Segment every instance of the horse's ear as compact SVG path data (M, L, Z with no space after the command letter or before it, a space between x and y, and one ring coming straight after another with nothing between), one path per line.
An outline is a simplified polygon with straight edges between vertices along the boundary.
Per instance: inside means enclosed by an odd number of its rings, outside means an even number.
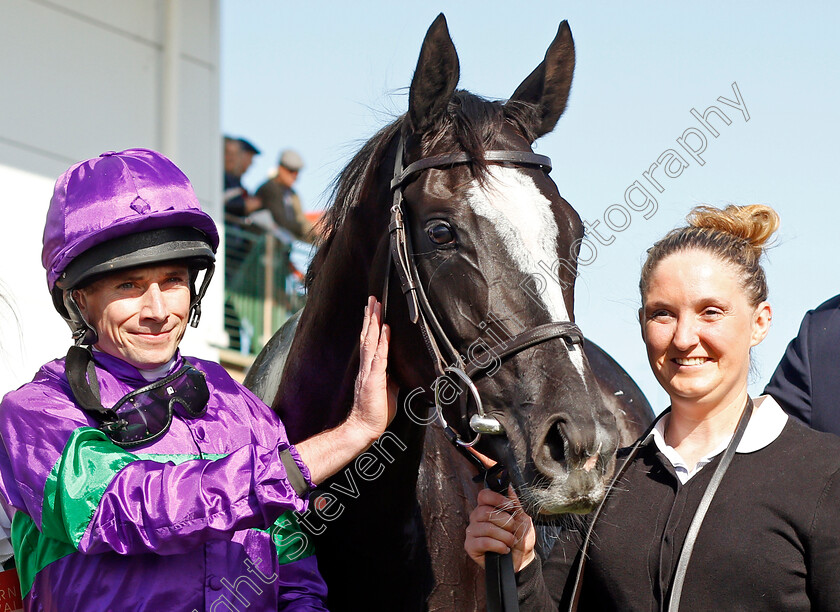
M447 24L442 12L432 24L428 30L423 43L415 72L410 86L408 116L414 132L422 133L429 129L445 111L459 79L459 63L456 51L448 31Z
M564 20L560 25L557 34L547 51L544 60L519 86L510 99L535 104L538 109L538 123L535 127L537 138L552 131L566 107L575 65L575 56L574 43L568 23Z

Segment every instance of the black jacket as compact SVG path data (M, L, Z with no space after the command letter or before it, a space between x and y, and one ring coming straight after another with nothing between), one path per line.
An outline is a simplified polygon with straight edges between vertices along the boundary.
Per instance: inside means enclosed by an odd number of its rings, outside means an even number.
M783 357L764 392L774 397L785 411L815 429L840 435L840 294L827 301L804 316L798 336L790 342Z
M805 612L840 611L840 438L811 430L790 418L779 436L767 446L754 452L736 453L703 522L690 560L682 594L681 609L696 612L727 610ZM609 497L595 528L584 578L579 610L604 612L659 611L665 608L681 546L703 493L722 455L718 455L684 485L678 481L670 464L651 441L644 445ZM521 612L566 610L578 558L579 534L566 534L557 541L548 559L531 563L517 575Z

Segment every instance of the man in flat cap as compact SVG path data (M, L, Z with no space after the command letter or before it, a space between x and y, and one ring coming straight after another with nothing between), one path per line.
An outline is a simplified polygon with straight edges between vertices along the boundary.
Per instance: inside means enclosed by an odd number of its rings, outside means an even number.
M261 185L257 191L256 196L261 200L263 208L269 210L276 224L287 230L298 239L310 243L314 241L313 225L305 216L302 209L300 199L293 186L303 165L303 160L295 150L287 149L281 153L276 175Z

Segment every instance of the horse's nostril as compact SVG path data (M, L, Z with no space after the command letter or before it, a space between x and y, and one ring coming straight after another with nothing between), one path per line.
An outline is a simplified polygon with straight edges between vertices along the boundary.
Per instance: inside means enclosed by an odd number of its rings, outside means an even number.
M565 443L563 435L561 431L561 422L559 422L550 427L544 441L542 451L545 457L548 461L562 464L566 460L565 451Z
M588 473L603 472L602 449L604 440L600 439L596 429L578 426L564 418L560 418L547 429L540 450L534 454L535 467L543 475L553 475L580 471Z

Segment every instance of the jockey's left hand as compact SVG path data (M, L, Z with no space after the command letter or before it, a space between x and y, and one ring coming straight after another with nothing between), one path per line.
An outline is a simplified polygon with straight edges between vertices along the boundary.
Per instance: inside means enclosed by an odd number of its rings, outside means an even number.
M309 469L312 482L317 485L340 470L379 438L396 414L397 386L389 383L386 373L390 330L381 321L381 305L370 296L365 312L360 340L360 362L351 412L345 421L336 427L318 434L295 445L301 458Z
M356 379L353 406L347 422L369 439L368 445L375 441L384 431L396 414L397 396L397 386L389 382L386 372L387 368L390 333L390 327L381 321L382 305L371 295L366 306L360 338L360 360L359 371Z

